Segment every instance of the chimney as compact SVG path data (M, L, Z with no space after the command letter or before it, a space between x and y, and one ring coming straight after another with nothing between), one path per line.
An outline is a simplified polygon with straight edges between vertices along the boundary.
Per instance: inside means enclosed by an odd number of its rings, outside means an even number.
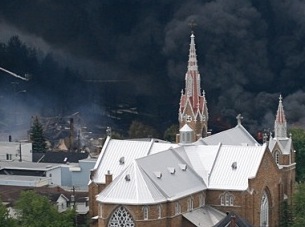
M9 135L9 142L12 142L12 137L13 136Z
M105 178L106 180L105 181L107 187L112 181L112 174L110 173L110 169L109 171L108 169L107 174L105 174Z

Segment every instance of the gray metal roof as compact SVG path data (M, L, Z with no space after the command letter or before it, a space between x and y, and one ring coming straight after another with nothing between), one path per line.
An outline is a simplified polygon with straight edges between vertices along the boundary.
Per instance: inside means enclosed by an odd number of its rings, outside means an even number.
M201 227L211 227L218 223L220 221L225 217L226 217L226 214L210 206L205 206L199 209L193 210L190 212L184 213L183 216L193 224L196 226Z
M253 146L255 145L259 145L259 144L244 127L240 124L239 123L236 127L217 133L204 138L202 138L195 143L198 144L216 145L220 143L227 145L245 145L245 144Z
M216 159L216 157L220 149L221 145L220 144L216 146L212 145L198 145L186 146L182 147L185 149L176 150L182 157L186 156L189 161L190 164L194 169L201 177L208 186L208 176L210 175L212 167Z
M293 145L292 144L292 139L290 138L270 138L268 146L270 150L270 151L274 151L273 150L277 143L281 151L284 155L289 155Z
M255 177L264 153L266 149L266 143L262 146L242 146L224 145L220 144L216 146L214 145L198 145L195 144L186 146L182 148L175 149L178 154L186 160L204 181L209 189L240 190L246 190L248 187L248 179ZM233 168L232 165L236 165L237 168Z
M266 151L266 143L262 146L238 146L222 145L217 155L215 162L212 167L210 175L208 179L209 183L208 184L209 189L234 190L246 190L248 187L248 180L254 178L256 175L262 159L264 154Z
M155 153L177 146L177 145L166 142L162 142L158 140L151 139L150 141L144 140L145 141L129 140L121 140L111 139L108 137L99 156L94 169L95 174L91 180L98 183L105 183L105 175L109 170L113 176L113 179L117 177L124 169L132 163L135 159L147 156L147 155Z
M33 170L44 171L53 169L58 168L62 165L61 164L53 163L42 163L24 162L7 161L3 161L2 163L1 161L0 169L21 169L25 170L25 169L29 170Z
M158 188L161 190L168 200L174 200L181 197L200 191L207 189L207 187L201 177L196 173L191 166L187 165L187 163L179 156L175 150L171 149L166 151L165 151L143 158L137 160L139 165L145 172ZM159 179L157 173L161 173L162 175Z
M219 143L212 145L207 145L203 143L204 139L196 143L184 145L179 144L157 143L153 141L107 140L99 157L95 167L95 174L93 178L94 182L104 182L104 176L109 169L114 180L108 187L99 194L98 201L106 203L137 204L150 204L159 203L163 201L170 201L207 189L232 190L246 190L248 187L248 180L255 177L266 149L266 143L262 146L257 143L240 124L231 130L228 130L220 135L230 137L222 139L222 141L229 141L235 145L224 145L218 142L220 134L215 134L212 140L211 138L206 142ZM124 157L124 162L120 163L121 157ZM234 141L229 140L235 136ZM237 142L240 137L241 141Z
M129 166L104 190L98 196L97 200L104 203L136 204L153 204L177 199L206 189L207 188L200 176L189 166L184 161L173 149L162 152L138 159Z
M151 204L158 203L166 201L166 198L162 194L150 180L137 164L135 161L127 167L111 184L110 186L105 189L98 195L97 200L104 203L109 203L132 204Z

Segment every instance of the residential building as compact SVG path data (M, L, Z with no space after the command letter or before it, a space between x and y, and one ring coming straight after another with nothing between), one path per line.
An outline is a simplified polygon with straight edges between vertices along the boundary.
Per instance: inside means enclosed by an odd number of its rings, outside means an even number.
M9 142L11 141L6 142L2 141L4 142L0 142L0 161L26 161L31 162L32 160L32 143L26 142Z

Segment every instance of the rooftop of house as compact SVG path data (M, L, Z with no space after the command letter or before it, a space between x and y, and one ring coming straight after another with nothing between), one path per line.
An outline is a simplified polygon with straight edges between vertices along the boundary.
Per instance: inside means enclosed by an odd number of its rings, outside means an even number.
M53 163L68 163L66 162L72 163L76 163L80 160L85 159L89 157L89 154L87 153L67 152L61 151L57 152L53 152L49 151L45 153L33 153L33 162Z

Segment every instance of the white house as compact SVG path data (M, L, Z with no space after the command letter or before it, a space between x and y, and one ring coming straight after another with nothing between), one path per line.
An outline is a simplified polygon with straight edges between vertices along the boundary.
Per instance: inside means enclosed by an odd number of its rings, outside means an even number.
M32 160L32 143L26 142L0 142L0 161L26 161L31 162Z

